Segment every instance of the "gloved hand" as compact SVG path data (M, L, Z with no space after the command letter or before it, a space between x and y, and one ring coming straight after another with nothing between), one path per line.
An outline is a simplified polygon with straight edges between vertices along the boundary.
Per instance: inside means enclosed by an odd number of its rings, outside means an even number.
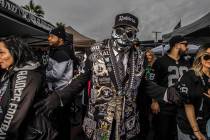
M36 114L44 114L48 116L52 113L52 111L59 107L61 105L60 100L60 98L58 94L57 93L53 93L51 94L45 99L35 104L34 107L36 110Z
M179 94L178 93L178 92L175 87L171 86L172 87L168 87L167 90L167 99L169 103L181 104L179 103L181 103L181 99Z

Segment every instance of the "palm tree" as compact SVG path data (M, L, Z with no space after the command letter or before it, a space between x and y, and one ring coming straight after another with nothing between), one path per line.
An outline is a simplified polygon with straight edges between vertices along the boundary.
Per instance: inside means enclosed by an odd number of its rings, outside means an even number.
M64 27L65 29L65 24L61 22L56 22L56 26L59 27Z
M37 16L40 17L44 17L44 13L45 14L41 6L39 5L35 5L33 1L34 0L30 0L28 5L22 6L23 8L33 13Z

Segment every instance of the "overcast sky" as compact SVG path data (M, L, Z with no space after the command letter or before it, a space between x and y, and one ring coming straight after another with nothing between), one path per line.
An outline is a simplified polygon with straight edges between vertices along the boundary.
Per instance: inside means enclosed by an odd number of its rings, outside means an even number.
M98 41L108 37L110 37L110 35L114 21L115 15L124 12L130 12L139 18L140 23L139 27L140 31L139 36L140 40L150 40L154 39L154 35L151 31L157 31L162 32L160 36L165 33L171 32L181 18L182 22L182 26L189 24L196 20L210 11L210 0L34 0L35 4L38 4L42 6L45 12L45 19L50 22L54 24L57 22L62 22L66 25L72 26L76 30L85 35ZM30 0L12 0L19 5L23 5L27 4Z

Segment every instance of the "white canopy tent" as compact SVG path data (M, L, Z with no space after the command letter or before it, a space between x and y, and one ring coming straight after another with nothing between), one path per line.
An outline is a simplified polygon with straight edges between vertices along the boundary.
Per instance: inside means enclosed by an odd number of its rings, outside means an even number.
M166 53L169 48L169 45L167 44L165 45L161 45L154 48L152 50L155 54L159 55L163 54L162 55ZM200 46L195 45L191 44L189 44L188 47L188 53L191 54L195 54L196 53Z

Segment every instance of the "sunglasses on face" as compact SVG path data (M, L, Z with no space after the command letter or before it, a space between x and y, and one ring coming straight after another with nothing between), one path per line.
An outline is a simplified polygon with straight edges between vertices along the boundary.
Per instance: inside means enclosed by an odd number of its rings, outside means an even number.
M205 54L203 57L203 59L207 61L208 60L210 60L210 54Z
M186 42L182 42L179 44L182 44L186 46L189 44Z
M117 35L121 35L126 34L128 38L134 38L136 33L136 31L131 29L121 28L116 28L115 30Z

